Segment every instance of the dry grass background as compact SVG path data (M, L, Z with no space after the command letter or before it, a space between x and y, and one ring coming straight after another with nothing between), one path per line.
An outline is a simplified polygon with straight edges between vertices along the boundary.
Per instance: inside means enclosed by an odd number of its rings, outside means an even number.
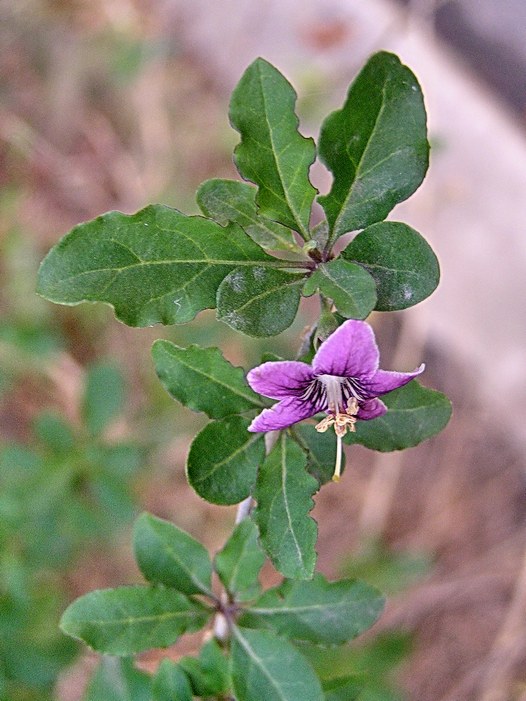
M41 255L72 225L112 208L131 212L151 201L161 201L189 212L195 211L192 194L199 183L210 176L236 177L229 155L236 136L228 128L226 114L229 91L243 69L233 51L212 40L207 23L198 24L203 3L185 7L185 3L156 0L21 0L0 4L1 33L0 184L6 206L0 214L0 234L5 242L15 228L28 253L14 273L30 278ZM423 357L427 364L425 383L446 392L454 403L454 416L448 428L437 438L401 454L377 455L356 447L348 457L348 469L342 484L321 490L314 514L320 525L319 568L334 576L346 557L371 537L383 539L393 550L428 553L435 562L427 578L392 599L377 629L401 628L415 633L414 650L400 678L410 701L526 701L526 486L521 449L495 417L491 402L481 400L480 379L439 337L420 332L399 313L391 317L374 316L385 367L410 368ZM155 381L149 363L148 348L162 330L130 330L111 320L111 314L93 309L42 311L68 335L70 350L46 368L46 381L23 376L1 405L1 437L23 437L28 420L42 405L53 403L72 413L86 362L101 355L118 358L131 384L129 422L144 412ZM331 90L342 76L341 53L355 50L357 67L374 45L363 46L356 27L320 11L297 21L289 45L292 66L297 46L312 58L312 70L296 66L302 110L310 130L336 101ZM156 455L159 468L144 487L141 503L161 516L168 516L216 549L230 528L233 510L207 506L194 495L184 481L184 457L195 419L179 413L173 436ZM70 576L72 596L91 588L124 581L134 572L125 546L120 554L102 562L96 554ZM248 26L233 12L236 3L225 3L242 54L251 40L250 28L256 22L272 34L274 2L254 4ZM232 362L246 365L255 361L257 344L241 347L236 336L221 331L219 338ZM61 699L78 699L83 667L78 667L61 685ZM217 342L219 331L205 314L196 331L202 342ZM16 314L22 302L10 291L3 291L3 313ZM195 339L183 328L168 332L180 343ZM153 423L143 418L138 430L149 431ZM87 320L94 313L97 325Z

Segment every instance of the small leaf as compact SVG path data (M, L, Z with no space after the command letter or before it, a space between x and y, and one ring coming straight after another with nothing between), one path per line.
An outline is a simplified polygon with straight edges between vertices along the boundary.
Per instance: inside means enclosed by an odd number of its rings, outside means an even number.
M63 417L51 412L45 411L37 416L34 426L35 432L39 439L46 443L49 448L56 454L61 454L66 453L72 450L75 443L75 437L71 425L65 421Z
M217 317L236 330L255 337L277 335L289 327L295 319L299 303L301 291L305 275L255 266L251 268L238 268L227 275L219 286L217 300Z
M152 587L132 586L126 586L113 589L95 590L77 599L66 609L61 621L61 629L68 635L81 640L98 652L122 656L130 655L153 648L165 647L174 643L183 632L195 632L206 624L210 616L210 611L200 603L190 599L176 590Z
M229 539L221 551L216 554L214 564L220 580L230 594L241 601L253 598L259 593L258 575L265 561L265 556L258 543L258 530L254 522L247 518L242 521L237 525Z
M200 496L212 503L226 505L238 503L250 495L255 482L258 467L264 455L264 442L262 434L248 432L249 421L237 416L233 416L209 423L195 438L191 445L187 461L187 473L190 484Z
M129 701L151 701L151 679L150 675L135 668L132 660L128 658L103 657L96 670L90 682L83 701Z
M192 701L193 697L192 689L188 677L181 667L170 659L164 658L161 662L152 681L152 701ZM133 697L132 701L136 701Z
M317 289L328 298L332 299L337 310L343 317L355 319L365 319L375 307L377 298L375 282L369 273L360 266L342 259L338 258L330 262L320 264L314 273L306 282L303 291L306 296L312 295Z
M325 701L360 701L360 699L363 701L389 701L389 699L383 696L378 697L374 696L362 696L362 692L366 691L366 686L363 679L357 676L350 676L331 679L323 683L324 697Z
M192 657L184 657L180 659L179 664L189 677L194 695L201 697L222 696L228 692L231 686L229 662L217 641L213 638L202 645L198 658Z
M215 220L222 225L232 222L239 224L244 231L258 244L264 248L272 250L280 250L298 251L298 247L290 229L263 217L258 214L255 198L257 189L247 183L232 180L212 179L200 184L196 196L197 202L204 215Z
M238 701L319 701L323 701L324 697L318 678L303 656L288 642L264 631L235 628L232 646L232 676L235 695Z
M143 575L149 582L172 587L185 594L211 594L211 585L212 565L207 551L202 544L168 521L158 518L144 512L137 520L134 527L134 548L136 560Z
M82 404L82 415L90 433L96 435L102 432L109 422L121 412L124 402L124 383L123 378L119 370L111 365L101 363L91 367L87 375Z
M295 425L291 431L292 436L307 454L307 471L319 482L320 486L331 481L334 473L336 458L336 439L334 434L331 430L324 433L317 432L313 425L304 423ZM345 455L342 455L342 474L345 468Z
M37 292L52 302L71 305L86 301L106 302L114 307L117 318L131 326L148 326L159 323L168 324L189 322L201 310L215 307L216 291L223 278L233 269L243 265L272 266L276 263L235 224L224 227L203 217L189 216L165 206L151 205L133 215L110 212L91 221L77 226L52 249L41 264Z
M322 126L319 142L320 158L333 174L334 178L330 193L317 198L328 216L332 242L344 233L360 229L384 219L396 204L408 198L421 184L428 166L428 147L426 125L426 115L420 87L413 73L392 54L381 52L372 56L351 86L343 108L329 115Z
M294 112L296 95L291 85L277 69L259 57L246 70L231 97L230 110L231 125L241 134L241 143L235 148L235 162L242 177L253 182L259 186L256 200L262 215L300 232L307 241L311 207L316 191L308 179L309 169L315 158L315 146L312 139L303 137L298 131L298 118Z
M225 359L218 348L201 348L195 345L185 348L179 347L167 340L157 340L152 346L152 354L157 374L164 388L177 400L194 411L203 411L211 418L221 418L253 409L263 407L257 395L253 392L246 382L242 368L235 367Z
M421 235L406 224L388 221L372 225L358 234L342 253L343 257L361 264L375 280L378 299L375 309L379 311L393 311L405 309L418 303L430 295L438 285L440 274L439 264L433 250Z
M451 403L443 393L421 386L414 380L408 384L385 395L382 399L388 408L387 413L380 417L366 421L359 421L356 426L356 432L348 434L344 440L348 443L357 443L374 450L385 452L403 449L414 446L440 432L447 424L451 415Z
M379 616L384 606L384 600L379 591L364 583L356 580L344 580L329 582L320 574L316 574L311 581L286 581L281 585L265 592L239 620L241 625L252 627L269 627L277 633L290 638L328 645L341 645L351 640L372 626Z
M312 495L317 491L318 484L305 470L307 459L300 447L282 432L276 445L260 468L255 493L257 504L255 519L259 527L261 542L275 567L286 577L305 579L312 577L316 560L315 546L317 535L317 527L315 521L308 516L313 507Z

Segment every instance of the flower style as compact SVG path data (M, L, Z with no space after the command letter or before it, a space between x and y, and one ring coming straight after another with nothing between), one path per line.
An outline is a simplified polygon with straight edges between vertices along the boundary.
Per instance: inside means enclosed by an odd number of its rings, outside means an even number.
M251 370L246 377L253 390L267 397L279 400L273 407L264 410L253 420L248 430L254 432L264 432L283 429L295 423L311 417L320 412L328 414L315 428L322 433L333 425L337 439L337 456L333 480L338 481L340 476L342 447L341 440L348 430L355 431L356 420L369 420L382 415L387 411L387 407L378 397L404 385L424 371L424 364L411 373L379 370L379 353L372 328L365 321L347 320L321 344L310 365L300 361L285 361L267 362Z

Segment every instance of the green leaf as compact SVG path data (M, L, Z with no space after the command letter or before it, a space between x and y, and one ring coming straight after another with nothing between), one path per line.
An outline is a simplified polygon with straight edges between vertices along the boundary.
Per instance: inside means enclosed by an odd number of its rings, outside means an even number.
M317 289L328 298L332 299L338 312L346 318L359 319L365 319L375 307L377 299L375 282L373 278L363 267L339 258L330 262L320 264L314 273L306 282L303 291L306 296L312 295Z
M34 423L35 432L39 439L46 443L49 448L56 454L66 453L72 450L75 442L75 437L71 426L63 417L51 412L45 411L38 415Z
M181 667L189 677L194 695L201 697L222 696L228 692L231 685L229 663L216 639L210 639L202 646L198 658L190 657L182 657L179 662Z
M392 54L381 52L372 56L351 86L343 108L329 115L322 126L319 142L319 152L321 160L333 174L334 178L330 193L317 198L325 211L330 225L332 242L344 233L360 229L384 219L396 204L408 198L421 184L428 166L428 149L425 108L420 87L413 73Z
M265 560L265 556L258 543L258 529L254 522L247 518L240 522L235 528L229 539L221 551L216 554L214 562L215 569L222 583L230 594L234 596L236 600L245 600L253 598L259 594L259 586L258 577Z
M259 187L256 200L262 215L300 232L307 241L311 208L316 190L311 184L308 178L309 169L315 158L315 146L312 139L303 137L298 131L298 119L295 112L296 93L290 84L279 71L263 59L258 58L246 70L231 97L230 110L231 125L241 134L241 143L235 148L235 162L242 177L255 183Z
M194 411L203 411L211 418L217 419L263 406L257 395L252 391L246 382L242 368L235 367L225 359L218 348L201 348L195 345L185 349L165 340L157 340L152 346L152 354L157 374L164 388L177 400Z
M318 481L320 486L327 483L331 482L334 472L336 460L336 439L334 434L331 430L324 433L317 432L313 425L304 423L295 425L291 431L292 436L307 454L307 471ZM345 456L343 453L342 458L342 474L345 468Z
M192 701L193 697L192 689L188 677L179 665L167 658L161 661L152 682L152 701ZM134 699L129 701L135 701Z
M219 286L217 298L217 317L236 330L255 337L277 335L289 327L295 319L301 294L301 288L305 280L305 275L255 266L251 268L238 268L227 275Z
M317 491L318 483L305 470L307 459L300 447L282 432L276 445L260 468L255 493L257 504L255 519L259 527L262 544L276 568L286 577L305 579L312 577L316 560L315 546L317 535L317 527L315 521L308 516L314 505L312 495Z
M303 656L288 642L265 631L252 630L235 627L232 645L232 676L235 695L238 701L320 701L324 699L319 680Z
M356 426L356 432L347 434L346 443L357 443L374 450L385 452L404 449L415 446L424 440L440 432L447 424L451 415L451 403L443 393L420 386L416 380L412 380L410 383L385 395L382 399L388 408L387 414L368 421L359 421Z
M113 589L95 590L77 599L66 609L61 621L61 629L68 635L81 640L95 650L107 654L127 656L153 648L165 647L174 643L183 632L195 632L206 624L210 616L210 611L200 603L190 599L176 590L152 587L132 586L126 586Z
M384 606L384 600L379 591L364 583L356 580L344 580L329 582L320 574L316 574L311 581L290 580L264 593L239 620L240 625L251 627L269 627L280 635L299 640L303 640L325 645L342 645L371 627L378 618Z
M298 246L290 229L263 217L258 214L256 202L256 189L247 183L239 181L218 179L211 179L201 184L197 191L196 198L199 206L204 215L215 220L222 225L232 222L239 224L244 231L258 244L264 248L272 250L280 250L298 251Z
M111 365L100 363L91 367L87 375L82 404L82 412L83 418L90 433L94 435L101 433L108 424L113 419L121 412L124 402L124 383L123 378L119 370Z
M364 681L356 676L350 676L328 680L323 683L324 697L325 701L359 701L361 698L366 701L366 697L360 697L364 689Z
M151 679L150 675L135 668L132 660L128 658L103 657L95 673L90 682L83 701L132 701L151 701Z
M258 467L264 455L264 443L263 434L248 432L249 421L237 416L233 416L209 423L195 438L191 445L187 461L187 474L190 484L199 495L211 503L226 505L238 503L249 496L255 483Z
M212 564L207 551L204 546L187 533L168 521L158 518L144 512L137 520L134 527L134 548L136 560L143 575L149 582L172 587L185 594L211 594L211 586Z
M151 205L133 215L111 212L76 227L51 250L41 264L37 289L39 294L51 301L71 305L86 301L100 301L113 305L117 318L131 326L148 326L158 323L168 324L189 322L201 310L215 307L216 291L223 278L233 269L245 265L272 266L276 263L235 224L224 227L202 217L185 215L171 208L159 205Z
M405 309L418 303L430 295L438 285L440 274L438 261L432 249L422 236L406 224L388 221L372 225L358 234L342 253L343 257L362 265L375 280L378 299L375 308L380 311L393 311Z

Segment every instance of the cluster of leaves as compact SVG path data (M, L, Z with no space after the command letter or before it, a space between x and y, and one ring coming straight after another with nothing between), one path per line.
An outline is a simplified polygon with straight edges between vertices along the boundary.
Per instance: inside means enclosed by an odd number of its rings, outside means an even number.
M61 578L76 556L88 545L107 541L114 537L115 529L132 520L135 510L131 481L142 464L143 452L137 445L124 442L110 442L103 437L106 427L121 412L124 399L122 376L110 365L98 364L87 373L80 412L82 419L81 426L73 426L60 415L47 412L39 415L34 425L35 438L33 447L17 444L5 445L0 452L0 674L8 698L43 698L43 694L50 692L58 672L76 654L77 646L58 634L57 627L50 626L50 621L58 621L65 601L65 583Z
M140 700L150 687L153 701L162 701L175 698L190 701L194 696L226 698L233 692L239 701L306 699L310 701L337 700L342 689L361 693L362 685L359 678L352 675L328 681L326 690L305 656L317 646L342 646L371 626L383 609L383 596L373 587L353 579L329 582L319 573L309 580L285 580L278 586L261 593L258 579L265 557L258 543L258 530L253 521L247 519L238 524L224 547L212 561L202 545L173 524L144 513L135 523L134 548L137 562L148 584L93 591L71 604L62 618L62 627L65 632L86 642L95 650L109 655L128 656L154 647L164 647L175 642L182 633L199 630L215 619L215 630L225 628L224 633L203 644L198 658L184 657L177 662L165 659L152 679L125 664L118 672L145 691L129 697ZM102 698L96 696L107 672L103 666L86 698ZM212 589L212 572L217 575L227 595L217 596Z

